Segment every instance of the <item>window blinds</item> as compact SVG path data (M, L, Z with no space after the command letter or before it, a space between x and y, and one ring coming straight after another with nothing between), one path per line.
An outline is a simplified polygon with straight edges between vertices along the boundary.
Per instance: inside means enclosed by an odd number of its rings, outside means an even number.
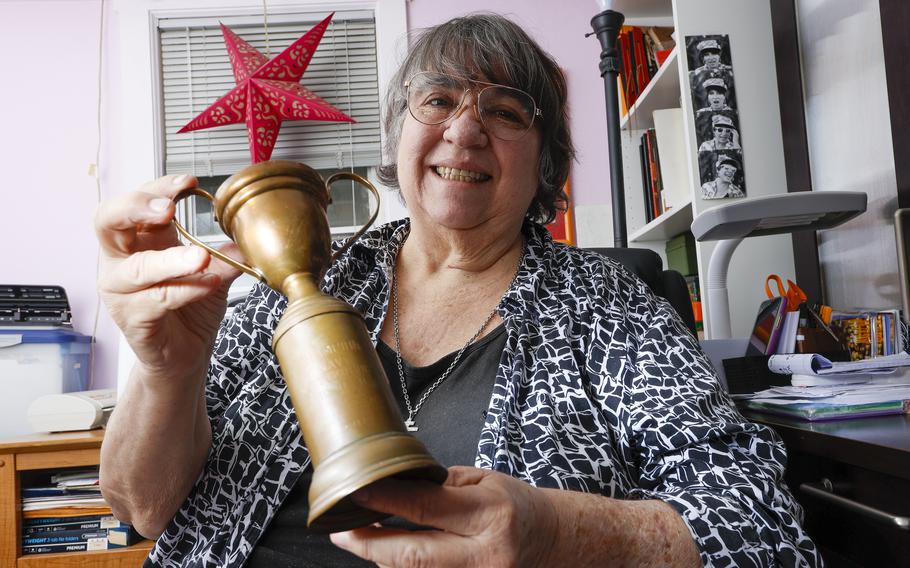
M372 12L352 13L336 13L301 80L301 84L329 103L356 120L355 124L308 121L284 121L271 159L290 159L306 163L315 169L342 168L378 165L380 160L380 130L375 25ZM231 175L251 162L245 123L180 134L179 129L236 85L218 20L195 18L167 18L158 21L165 167L166 174L191 173L198 176ZM222 22L270 59L324 18L326 14L273 17L270 13L268 25L268 55L266 51L266 34L262 18L220 18Z

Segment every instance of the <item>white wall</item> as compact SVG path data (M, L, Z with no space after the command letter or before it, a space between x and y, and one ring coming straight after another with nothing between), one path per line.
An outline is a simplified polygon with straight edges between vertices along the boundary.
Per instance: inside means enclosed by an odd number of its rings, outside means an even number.
M837 307L891 307L900 305L892 216L897 206L897 191L878 0L797 0L812 185L815 191L838 190L864 191L869 195L868 212L841 227L819 233L819 252L824 286L829 303Z

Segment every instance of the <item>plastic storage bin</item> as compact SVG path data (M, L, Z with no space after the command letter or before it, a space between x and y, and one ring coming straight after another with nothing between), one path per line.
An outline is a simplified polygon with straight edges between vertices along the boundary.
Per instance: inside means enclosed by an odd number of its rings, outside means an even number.
M0 439L21 435L32 432L27 420L27 410L32 401L43 395L84 390L88 387L91 347L91 337L71 330L54 329L8 328L0 330L0 393Z

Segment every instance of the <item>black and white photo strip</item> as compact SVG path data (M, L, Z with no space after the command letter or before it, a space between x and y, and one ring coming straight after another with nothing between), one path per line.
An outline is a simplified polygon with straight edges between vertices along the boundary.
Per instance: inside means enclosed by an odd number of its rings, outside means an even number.
M728 35L701 35L685 37L689 70L689 78L693 104L696 136L698 145L698 158L703 199L745 197L746 191L743 167L743 152Z

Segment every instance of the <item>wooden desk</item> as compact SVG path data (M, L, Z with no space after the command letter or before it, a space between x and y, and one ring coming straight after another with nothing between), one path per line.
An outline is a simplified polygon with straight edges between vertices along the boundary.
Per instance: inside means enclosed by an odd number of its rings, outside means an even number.
M133 568L141 565L152 546L152 541L145 541L130 547L102 551L57 553L21 556L21 534L20 472L97 465L99 461L103 429L79 432L25 436L9 440L0 441L0 567L21 568L34 567L53 568L89 567L98 568Z
M812 423L755 413L745 413L749 419L769 425L781 435L787 447L789 461L786 474L787 483L806 512L805 527L821 550L828 566L910 566L910 438L910 416L900 415Z

